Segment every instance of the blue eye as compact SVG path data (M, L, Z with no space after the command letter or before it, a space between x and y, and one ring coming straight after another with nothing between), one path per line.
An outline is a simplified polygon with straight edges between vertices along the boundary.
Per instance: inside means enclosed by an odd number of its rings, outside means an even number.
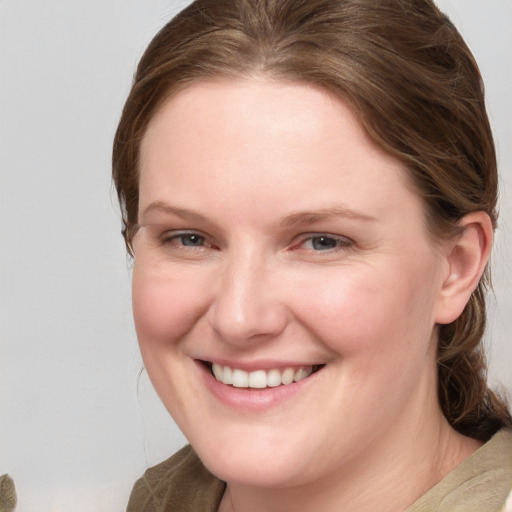
M183 246L192 247L200 247L205 245L205 238L196 234L191 233L189 234L181 234L173 237L174 240L178 240Z
M332 237L324 236L317 236L311 238L311 245L314 250L320 251L331 250L339 246L339 240Z
M195 233L178 233L170 236L166 236L162 241L162 245L165 245L177 247L188 247L195 248L204 247L206 244L206 239L202 236Z
M313 235L304 240L302 244L305 248L315 251L322 252L320 251L326 252L349 247L353 244L348 238L334 236L323 234L318 235Z

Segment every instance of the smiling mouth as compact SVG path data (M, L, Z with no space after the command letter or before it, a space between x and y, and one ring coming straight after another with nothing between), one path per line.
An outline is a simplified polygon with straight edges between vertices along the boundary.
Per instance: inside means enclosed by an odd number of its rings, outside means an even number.
M241 369L209 362L204 362L207 366L212 374L218 382L238 388L250 388L257 389L274 388L280 386L286 386L301 381L305 379L325 366L326 365L316 365L296 367L261 369L249 372Z

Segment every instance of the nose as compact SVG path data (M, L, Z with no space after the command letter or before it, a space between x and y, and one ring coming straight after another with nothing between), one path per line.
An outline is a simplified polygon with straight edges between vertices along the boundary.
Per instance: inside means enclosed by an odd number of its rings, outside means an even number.
M280 284L276 276L276 270L272 271L262 257L246 255L227 263L221 272L217 281L217 291L208 313L209 324L219 337L225 342L232 344L240 344L271 339L278 336L286 327L288 315L286 307L279 299L280 293Z

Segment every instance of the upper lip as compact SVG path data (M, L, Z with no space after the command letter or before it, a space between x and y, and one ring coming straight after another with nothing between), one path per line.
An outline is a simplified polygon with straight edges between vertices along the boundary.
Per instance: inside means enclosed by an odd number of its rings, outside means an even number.
M202 358L202 357L196 360L209 364L215 363L220 365L243 370L249 372L260 370L268 370L278 368L296 368L314 366L320 366L326 363L314 361L309 361L275 360L237 361L214 357L212 358Z

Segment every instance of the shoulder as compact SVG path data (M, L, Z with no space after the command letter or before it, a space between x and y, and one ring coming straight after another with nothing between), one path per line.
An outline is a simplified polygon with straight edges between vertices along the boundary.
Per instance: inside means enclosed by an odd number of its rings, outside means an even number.
M496 440L494 448L495 452L495 457L499 460L501 460L500 467L501 477L498 473L498 477L503 481L504 492L506 490L507 494L506 501L500 512L512 512L512 429L503 429L494 436Z
M406 512L423 512L435 510L439 512L466 512L472 510L483 512L509 512L509 508L504 508L512 488L512 431L508 429L503 429L498 432L485 444L412 505Z
M194 511L209 512L216 511L224 490L224 484L207 470L190 446L186 446L168 459L157 465L148 469L141 478L137 480L132 490L126 512L190 512Z

